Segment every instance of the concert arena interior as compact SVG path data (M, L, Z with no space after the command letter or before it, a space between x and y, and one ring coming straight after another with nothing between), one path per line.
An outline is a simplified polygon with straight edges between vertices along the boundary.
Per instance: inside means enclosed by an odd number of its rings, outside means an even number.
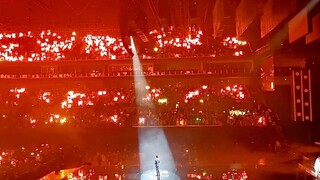
M28 0L24 1L0 0L0 179L7 180L169 180L251 180L307 180L320 179L320 0L89 0Z

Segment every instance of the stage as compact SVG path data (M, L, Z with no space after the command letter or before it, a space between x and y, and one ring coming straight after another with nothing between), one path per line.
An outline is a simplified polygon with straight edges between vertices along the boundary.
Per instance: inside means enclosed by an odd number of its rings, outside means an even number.
M144 171L139 173L139 169L136 169L137 172L126 172L114 166L113 167L93 166L82 166L74 168L60 170L58 171L54 171L39 179L42 180L48 180L73 179L93 179L104 180L115 179L119 180L123 179L134 180L178 180L182 179L174 172L173 172L166 170L160 169L160 176L156 176L156 174L155 169L142 170Z

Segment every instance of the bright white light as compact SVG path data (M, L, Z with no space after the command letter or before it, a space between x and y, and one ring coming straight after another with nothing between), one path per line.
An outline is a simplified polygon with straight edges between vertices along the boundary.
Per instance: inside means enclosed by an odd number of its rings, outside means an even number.
M158 103L163 104L167 103L167 99L165 98L163 99L158 99Z
M320 171L320 157L318 157L315 161L314 165L315 175L319 176L320 174L319 175Z
M139 131L139 142L140 166L141 172L142 172L149 169L154 169L154 174L155 172L154 161L156 155L158 155L161 163L160 164L160 170L163 171L171 171L175 173L176 169L174 162L167 140L162 129L163 128L140 128Z
M175 172L176 170L173 158L166 137L163 132L162 128L139 128L139 140L140 170L142 175L140 179L151 179L148 177L143 177L144 172L148 171L153 171L152 176L154 178L155 169L154 164L155 156L158 155L161 161L160 166L160 171L163 172L172 171L170 172ZM134 75L135 87L136 101L138 108L136 109L141 110L141 109L148 110L154 113L155 108L152 101L144 101L142 100L148 92L150 88L147 83L145 78L143 75L143 69L141 66L140 60L137 54L133 39L134 38L130 37L131 41L131 45L132 51L134 55L133 57ZM146 123L144 117L139 117L139 123Z

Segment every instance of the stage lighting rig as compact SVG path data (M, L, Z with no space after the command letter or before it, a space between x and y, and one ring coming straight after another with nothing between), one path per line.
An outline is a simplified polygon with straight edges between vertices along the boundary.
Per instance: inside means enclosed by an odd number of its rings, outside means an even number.
M133 55L132 51L129 48L129 43L130 39L129 38L130 36L137 37L144 43L150 42L149 41L147 34L148 36L147 20L147 16L143 7L143 1L141 0L121 0L120 3L120 33L122 40L123 40L125 49L127 50L130 55Z

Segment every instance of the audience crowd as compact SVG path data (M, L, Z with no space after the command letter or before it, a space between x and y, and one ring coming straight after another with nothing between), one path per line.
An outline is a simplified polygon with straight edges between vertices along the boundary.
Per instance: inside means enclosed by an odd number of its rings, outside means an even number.
M134 143L110 143L103 141L99 143L92 142L88 144L88 142L83 142L79 144L75 142L68 142L48 144L49 143L33 144L22 146L14 146L8 147L2 146L0 149L0 179L38 179L52 173L57 177L63 178L85 176L93 176L99 174L108 174L108 178L113 179L109 172L114 172L116 177L118 175L123 176L132 173L136 175L139 170L139 153L138 144ZM178 172L183 171L187 177L185 179L199 179L192 176L203 177L211 177L208 179L220 179L228 174L215 169L214 163L213 159L218 155L211 157L212 153L226 151L226 146L228 154L233 151L228 148L240 148L239 142L225 142L221 144L214 142L206 141L206 143L193 141L193 143L180 142L177 140L170 141L170 149L175 161ZM69 169L72 168L80 168L79 170L71 171L64 173L59 170ZM86 171L85 166L90 166L93 171ZM95 167L103 167L102 171L94 170ZM224 171L231 170L226 166L222 165ZM108 168L113 168L115 171L108 171ZM235 168L231 173L236 173ZM152 162L149 166L153 167ZM199 168L203 167L202 171ZM205 174L201 171L207 172ZM215 160L220 160L219 158Z
M74 162L68 161L72 158L71 153L78 153L74 147L66 145L62 147L54 146L44 143L39 145L31 144L24 146L19 147L15 146L11 147L2 146L0 149L0 179L22 179L21 177L28 179L32 177L33 179L40 178L36 177L43 173L56 170L63 166L68 164L69 167L72 163L76 164L74 160ZM80 164L80 161L76 162Z
M255 90L241 85L227 85L223 87L204 85L198 87L192 86L178 86L164 85L157 87L145 86L142 96L138 96L134 87L128 88L108 88L104 89L82 88L73 89L59 88L48 89L19 87L12 89L0 89L0 129L4 132L10 131L15 132L24 129L31 130L38 129L47 131L53 130L71 130L78 129L82 130L124 127L165 126L183 127L190 126L273 126L278 119L276 114L270 109L263 105L263 101L251 92ZM0 179L12 179L24 177L28 179L37 179L41 176L51 172L70 167L76 167L86 164L102 166L115 166L123 168L125 166L136 166L139 161L139 154L136 144L102 144L88 147L81 147L73 142L65 144L55 144L43 143L36 146L34 142L24 146L0 146ZM112 60L130 58L125 46L129 41L116 37L111 37L107 35L78 34L74 32L68 34L58 33L48 30L39 33L33 32L22 32L0 33L0 61L17 62L57 61L78 60ZM150 42L146 44L137 42L139 54L142 58L171 58L190 57L243 56L251 53L250 44L232 37L227 37L219 42L206 42L203 31L191 27L187 34L170 27L151 31L148 36ZM199 164L200 156L197 146L178 143L172 145L173 153L177 157L178 166ZM101 72L89 72L90 77L106 76ZM72 74L56 75L47 76L77 76ZM193 73L189 71L181 72L183 74ZM8 75L1 75L2 79Z
M68 169L72 167L79 167L86 164L96 166L115 166L124 167L124 165L137 166L133 162L131 153L137 155L137 153L132 145L126 145L122 144L118 145L104 144L104 146L95 146L89 149L82 147L80 150L80 146L72 143L68 144L52 145L46 144L34 145L30 145L19 147L9 147L0 149L1 154L0 157L0 179L38 179L54 171L56 175L60 175L59 170ZM134 160L137 162L137 156ZM124 155L125 152L128 155Z
M267 126L272 125L276 122L277 118L276 114L270 109L264 106L259 98L252 95L251 90L245 86L237 85L222 87L203 85L199 87L183 87L166 85L168 86L156 87L145 86L143 96L138 99L134 88L119 88L98 90L85 88L72 90L60 89L28 89L24 88L6 89L0 89L0 123L2 128L17 127L25 128L54 127L68 128L95 127L99 128L104 127L158 126L175 126L198 125L209 125L224 126L228 125L245 126Z
M69 33L58 33L50 30L39 32L0 32L0 61L7 61L11 62L18 61L30 62L43 61L78 60L88 59L93 60L102 59L109 60L129 58L129 52L130 45L126 48L125 44L130 44L130 39L122 39L119 37L112 37L108 35L101 35L83 34L79 35L75 32ZM242 41L230 36L220 40L212 40L204 39L202 30L195 28L190 28L188 32L182 32L172 27L150 31L148 37L150 43L142 43L136 42L137 49L142 58L168 58L191 57L239 56L251 54L250 46L246 41Z

